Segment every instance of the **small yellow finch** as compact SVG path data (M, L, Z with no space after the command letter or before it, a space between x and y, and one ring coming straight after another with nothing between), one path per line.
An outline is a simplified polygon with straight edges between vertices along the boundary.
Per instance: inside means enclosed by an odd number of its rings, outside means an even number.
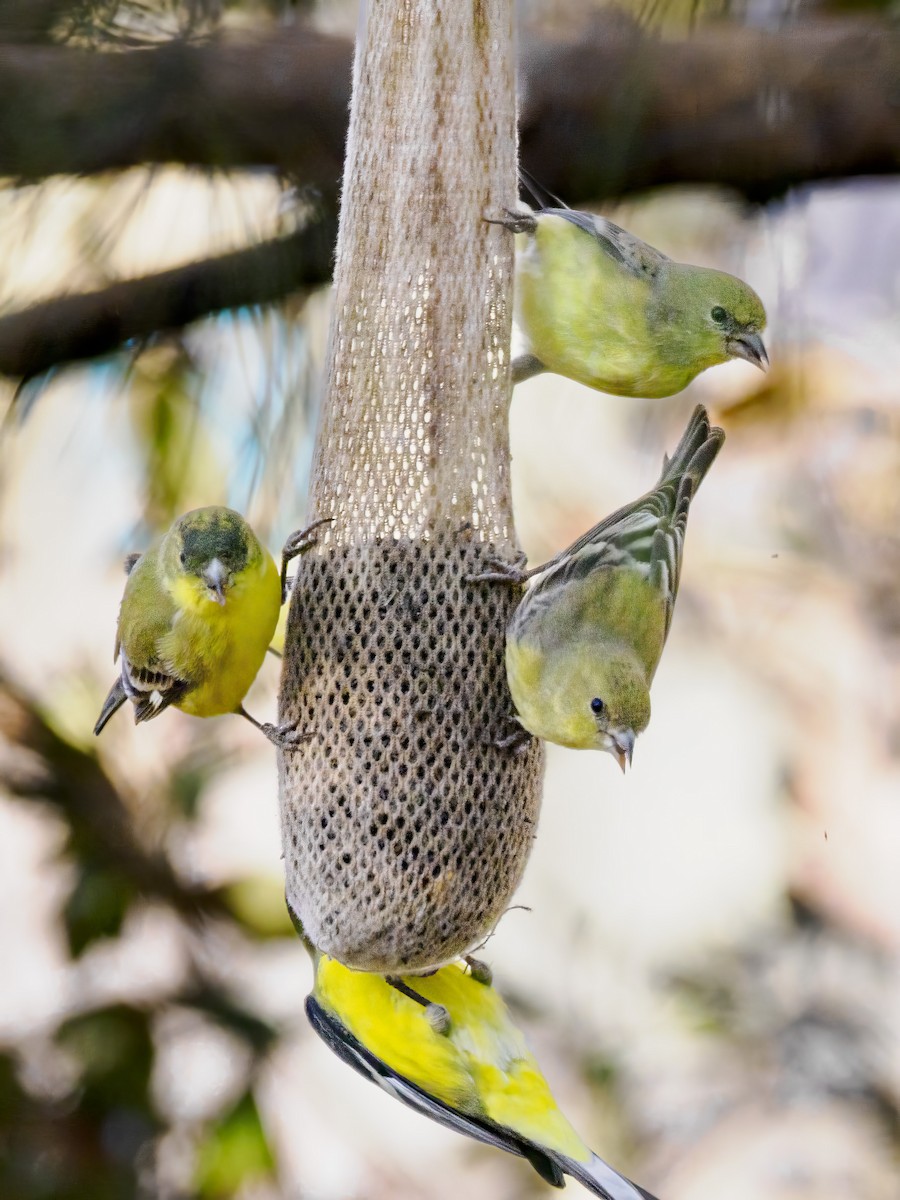
M725 272L676 262L601 216L564 208L544 208L534 212L524 205L495 220L518 235L515 283L516 317L529 346L526 353L512 363L513 382L519 382L543 371L553 372L607 393L648 398L664 397L681 391L701 371L732 358L742 358L764 370L769 361L760 335L767 322L762 301L746 283Z
M306 1014L317 1033L336 1054L358 1072L413 1109L464 1135L527 1159L546 1182L561 1188L567 1174L604 1200L655 1200L650 1193L630 1182L590 1150L560 1111L538 1066L500 996L487 977L481 982L460 964L446 965L428 977L414 977L415 985L432 1004L444 1007L450 1016L447 1031L442 1034L421 1018L421 1008L380 976L351 970L314 950L293 920L314 960L315 978L313 993L306 1000Z
M292 727L258 723L241 704L258 672L274 632L286 588L286 563L316 542L312 526L291 536L285 546L281 573L244 518L229 508L213 506L184 513L149 551L126 559L128 577L119 613L115 652L121 672L108 694L93 732L99 735L112 715L129 699L133 704L136 724L156 717L170 704L200 718L235 712L249 720L275 744L285 749L305 738Z
M690 502L725 439L722 429L711 428L705 408L698 406L671 460L665 458L659 484L645 496L613 513L548 563L527 572L497 562L497 571L474 577L473 582L491 580L521 582L536 576L509 621L506 642L507 679L519 723L532 735L572 748L607 750L623 768L630 763L636 736L646 728L650 715L649 689L669 631L679 582L683 546Z

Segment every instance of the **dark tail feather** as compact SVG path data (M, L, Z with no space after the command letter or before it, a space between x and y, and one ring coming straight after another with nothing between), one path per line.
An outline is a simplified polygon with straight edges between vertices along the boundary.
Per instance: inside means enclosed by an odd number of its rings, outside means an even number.
M703 405L698 405L695 409L686 430L672 456L664 458L660 484L670 480L678 480L684 476L690 476L695 492L725 441L724 431L717 427L711 427L707 411Z
M95 735L99 735L109 720L128 699L120 675L111 688L105 700L100 714L93 731Z
M520 189L526 191L536 204L539 210L544 210L555 205L564 210L568 209L567 205L555 194L542 186L532 174L519 163L518 170Z
M618 1173L595 1154L586 1164L562 1155L552 1155L556 1162L565 1173L578 1181L591 1192L607 1200L658 1200L655 1196Z

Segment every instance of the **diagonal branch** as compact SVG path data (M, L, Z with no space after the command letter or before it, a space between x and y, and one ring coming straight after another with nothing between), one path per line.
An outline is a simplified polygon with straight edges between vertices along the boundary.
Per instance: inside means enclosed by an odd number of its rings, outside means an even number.
M104 54L66 46L0 45L0 174L31 182L57 174L88 174L152 163L174 163L222 169L264 167L302 173L305 181L315 181L327 196L336 193L341 173L350 79L350 44L303 28L198 44L175 41L150 49Z
M330 281L335 224L331 215L299 232L245 249L138 279L119 282L96 292L58 297L0 319L0 373L15 378L34 376L62 363L97 357L117 349L130 340L147 337L157 332L179 328L219 310L273 302L297 290L313 287Z

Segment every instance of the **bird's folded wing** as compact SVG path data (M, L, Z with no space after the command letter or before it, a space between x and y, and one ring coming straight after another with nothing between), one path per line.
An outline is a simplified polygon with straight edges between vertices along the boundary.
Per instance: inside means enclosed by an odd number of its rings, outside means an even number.
M193 686L189 681L178 679L157 665L137 666L131 662L123 649L121 655L122 684L128 697L134 704L134 716L136 724L151 719L170 705L178 702Z
M597 215L564 208L549 208L542 211L566 219L594 238L602 250L622 268L636 278L651 279L656 275L661 264L670 261L667 256L607 219Z
M158 556L151 552L140 556L132 563L120 610L117 629L116 654L120 659L121 681L126 694L135 706L134 714L136 723L152 719L170 705L179 701L197 681L177 676L160 652L160 645L177 621L178 611L172 597L160 581Z
M537 591L582 577L598 569L617 566L643 569L649 576L658 530L671 504L661 488L616 511L588 531L557 556L529 573L538 576L532 590ZM672 492L672 506L674 502L674 486Z
M705 407L697 405L687 428L672 456L664 456L660 479L654 488L631 503L614 511L548 562L527 572L528 576L539 576L590 547L608 542L628 552L651 569L654 556L663 549L654 539L658 528L674 539L675 561L679 566L688 511L692 497L722 445L725 436L720 429L711 429ZM666 548L666 561L672 561L671 547ZM677 590L677 569L673 593Z

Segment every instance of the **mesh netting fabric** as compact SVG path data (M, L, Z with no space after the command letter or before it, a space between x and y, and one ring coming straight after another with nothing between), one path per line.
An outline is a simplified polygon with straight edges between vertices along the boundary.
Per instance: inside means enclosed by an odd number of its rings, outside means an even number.
M280 758L282 823L288 898L313 943L351 967L388 973L428 969L478 945L505 910L527 860L538 814L543 751L536 742L520 755L491 745L491 737L509 732L504 656L504 628L517 599L514 589L464 583L494 555L514 556L507 420L512 238L483 218L515 198L515 123L510 0L482 0L477 12L455 0L372 0L367 35L357 55L337 262L327 397L316 449L310 518L333 517L319 545L299 562L288 627L280 717L316 734L311 744Z
M292 608L288 635L302 650L291 658L285 685L298 695L299 706L288 715L316 733L315 740L282 760L288 898L315 945L357 968L387 972L426 969L472 949L502 916L527 860L538 817L541 754L497 749L490 741L509 732L502 636L512 598L509 588L465 584L465 575L484 568L488 549L468 532L431 541L387 541L362 547L338 547L303 564L302 601Z

